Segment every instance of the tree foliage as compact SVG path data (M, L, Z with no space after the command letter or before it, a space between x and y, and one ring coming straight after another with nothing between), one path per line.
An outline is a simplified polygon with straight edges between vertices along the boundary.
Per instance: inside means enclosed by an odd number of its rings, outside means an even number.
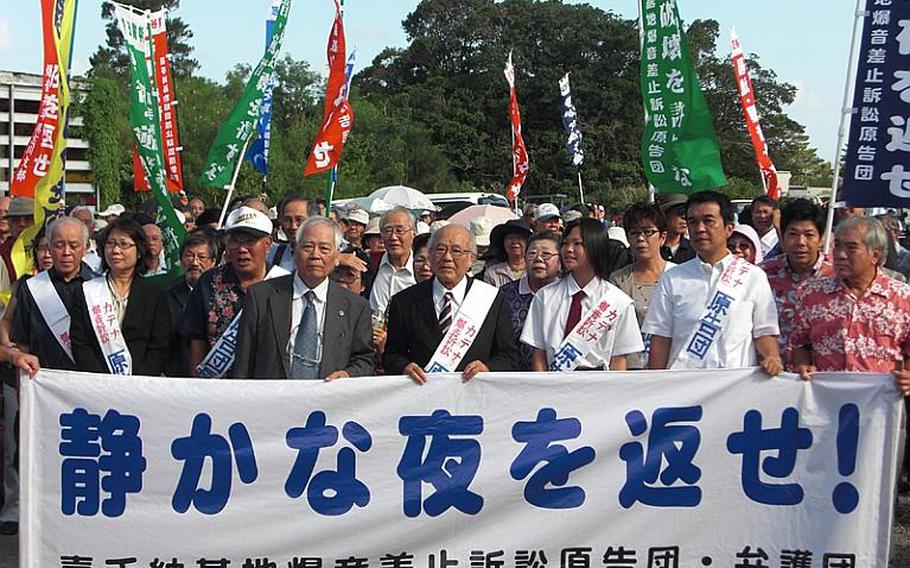
M569 71L586 155L582 170L587 198L617 205L648 195L639 156L643 116L639 77L639 40L637 23L585 4L568 5L559 0L423 0L403 22L408 41L405 48L384 50L353 81L354 126L342 158L336 197L359 196L385 185L406 184L428 192L484 190L503 193L512 171L507 84L502 71L509 52L513 52L524 137L530 153L531 170L524 191L526 195L577 194L577 177L568 155L560 115L558 79ZM239 195L267 191L274 200L292 192L321 198L326 186L326 175L303 177L302 172L321 119L325 80L307 64L286 55L276 66L278 85L274 94L268 180L264 181L247 162L241 166L237 187ZM168 26L177 72L176 91L186 190L215 204L223 198L223 189L202 189L198 182L205 158L219 126L237 100L251 71L251 63L237 64L220 83L194 75L190 30L176 17ZM107 43L92 57L94 85L85 103L92 162L105 197L132 191L127 115L126 65L118 30L109 23ZM759 175L742 115L730 58L718 48L718 23L699 19L689 27L689 44L717 130L724 167L731 183L722 190L735 197L750 197L761 192ZM779 169L793 171L794 183L815 184L830 181L830 167L809 147L804 128L785 113L797 92L752 55L749 63L771 155ZM140 6L176 8L179 0L145 0Z

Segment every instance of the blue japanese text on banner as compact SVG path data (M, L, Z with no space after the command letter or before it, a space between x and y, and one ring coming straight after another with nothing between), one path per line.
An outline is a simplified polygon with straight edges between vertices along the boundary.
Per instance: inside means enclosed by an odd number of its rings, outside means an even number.
M865 19L854 92L853 112L846 156L842 199L850 206L869 207L910 207L910 62L910 0L867 0Z
M735 370L617 373L486 374L464 385L457 375L439 375L421 388L402 376L332 381L198 381L46 371L22 383L22 567L158 565L357 567L470 567L737 566L886 566L894 502L902 403L889 375L819 374L807 383L792 375L770 379L757 370Z

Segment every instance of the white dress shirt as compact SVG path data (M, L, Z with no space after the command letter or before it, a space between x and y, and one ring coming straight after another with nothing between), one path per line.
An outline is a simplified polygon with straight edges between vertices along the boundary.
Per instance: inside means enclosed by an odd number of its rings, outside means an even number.
M538 290L531 303L520 339L524 343L538 349L545 350L548 364L552 363L557 349L562 344L573 296L580 291L584 291L586 296L581 303L581 319L585 316L607 291L611 289L625 296L623 292L605 280L595 277L583 289L579 287L573 276L569 275ZM634 305L629 297L628 304L622 309L618 318L606 333L601 336L594 348L579 364L580 367L608 369L611 357L641 352L644 348L641 334L634 310Z
M766 256L769 252L772 249L778 244L779 240L778 234L773 226L766 234L760 237L763 256Z
M408 259L403 267L399 269L392 265L389 259L388 253L384 253L372 286L370 298L370 304L372 312L386 312L392 296L409 287L416 284L413 267L413 254L409 252Z
M451 312L454 322L454 316L458 311L463 302L467 292L467 277L463 277L459 283L450 290L445 288L435 277L432 286L434 308L435 308L437 319L441 313L444 305L444 295L448 292L452 293L452 301Z
M306 304L305 294L310 290L295 271L293 281L291 327L287 353L290 368L292 362L291 355L294 349L296 336ZM321 361L323 342L323 335L329 278L325 278L322 282L313 289L315 296L313 301L316 311L317 335L317 349L318 357Z
M723 272L734 259L733 255L729 254L713 265L704 262L698 257L664 272L652 297L649 309L642 326L643 332L670 338L672 343L667 367L672 367L706 309L710 295ZM779 335L776 305L766 274L759 267L745 263L749 270L742 278L745 285L739 295L739 299L731 306L725 329L717 338L719 363L720 368L737 368L755 366L758 360L753 338Z

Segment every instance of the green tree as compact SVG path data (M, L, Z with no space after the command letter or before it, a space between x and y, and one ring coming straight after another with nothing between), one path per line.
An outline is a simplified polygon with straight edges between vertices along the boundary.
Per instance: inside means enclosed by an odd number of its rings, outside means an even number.
M82 131L74 134L84 136L89 145L88 158L91 163L95 183L99 191L102 207L121 201L123 190L132 183L132 174L129 150L132 146L132 134L128 121L128 111L127 94L121 84L109 78L97 77L90 80L91 86L85 99L76 103L75 113L83 118Z

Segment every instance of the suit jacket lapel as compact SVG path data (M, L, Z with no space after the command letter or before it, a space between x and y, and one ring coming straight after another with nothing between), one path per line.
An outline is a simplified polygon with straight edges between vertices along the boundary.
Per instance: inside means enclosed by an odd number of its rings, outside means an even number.
M322 354L320 364L320 375L324 376L340 369L336 368L328 368L338 366L329 355L336 352L333 348L326 349L327 346L334 346L343 340L345 331L344 326L344 318L351 316L346 311L347 306L337 284L330 280L328 284L323 329Z
M290 336L293 292L293 278L283 277L274 280L272 293L268 297L268 310L276 340L279 357L285 376L289 376L288 359L286 351Z

